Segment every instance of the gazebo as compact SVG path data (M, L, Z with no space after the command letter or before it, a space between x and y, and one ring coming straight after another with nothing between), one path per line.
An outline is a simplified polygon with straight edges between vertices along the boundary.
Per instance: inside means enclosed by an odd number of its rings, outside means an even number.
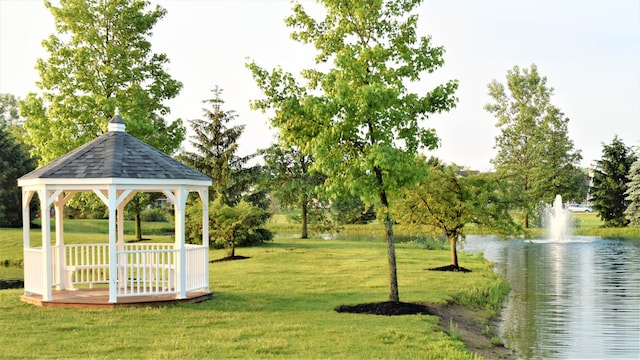
M68 302L69 297L81 297L90 304L92 293L97 300L101 293L105 304L157 302L164 299L192 301L210 300L208 261L208 189L212 181L209 177L177 161L126 133L124 120L117 114L108 124L108 132L61 157L19 178L17 183L22 189L23 241L24 253L24 301L43 306L53 306L57 303ZM173 206L175 217L175 243L124 243L124 207L137 192L161 192ZM65 244L63 226L63 210L66 203L78 192L94 192L109 209L108 244ZM202 245L185 244L185 205L189 192L197 192L202 202ZM39 195L42 235L41 246L31 246L29 204L34 194ZM55 245L51 244L50 208L55 210Z

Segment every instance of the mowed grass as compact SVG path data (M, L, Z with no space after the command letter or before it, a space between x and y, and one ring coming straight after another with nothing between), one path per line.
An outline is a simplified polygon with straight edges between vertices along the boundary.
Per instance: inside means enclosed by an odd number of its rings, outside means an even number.
M0 341L2 358L292 358L298 359L339 358L357 359L374 358L466 359L475 358L457 337L448 336L437 324L438 318L429 315L382 316L336 313L333 309L338 305L385 301L388 297L386 246L383 242L358 241L278 239L264 246L237 249L238 254L250 259L214 263L210 264L211 286L213 300L198 304L165 307L105 310L37 308L19 301L22 290L0 290ZM399 286L401 300L406 302L441 303L488 291L503 283L483 258L461 254L461 264L474 271L470 273L432 272L423 269L449 264L448 251L425 250L417 243L397 245ZM211 259L223 257L225 250L212 250Z

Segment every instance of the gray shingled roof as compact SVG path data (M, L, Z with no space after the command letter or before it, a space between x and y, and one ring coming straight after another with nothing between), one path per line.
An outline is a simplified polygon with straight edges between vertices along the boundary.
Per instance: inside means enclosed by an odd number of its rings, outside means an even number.
M21 177L20 179L52 178L61 179L109 178L161 179L211 180L209 177L179 162L158 150L137 139L123 131L109 131L109 132L87 143L59 158ZM113 124L125 124L122 119L117 115L109 122Z

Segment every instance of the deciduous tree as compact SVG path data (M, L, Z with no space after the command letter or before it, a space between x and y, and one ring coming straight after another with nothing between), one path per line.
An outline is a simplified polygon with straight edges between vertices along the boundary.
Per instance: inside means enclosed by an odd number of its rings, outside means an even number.
M388 252L390 301L399 303L395 246L393 231L392 200L404 186L413 184L426 175L416 164L416 154L419 149L434 149L438 141L434 130L425 127L424 122L430 114L450 110L458 100L453 95L457 85L456 80L424 90L420 94L409 92L407 83L420 80L422 75L434 71L443 64L443 48L432 45L430 37L417 35L418 16L413 12L421 0L384 1L322 0L325 10L325 19L317 20L308 14L300 3L294 3L293 14L285 22L294 29L292 39L307 44L313 44L318 51L316 58L317 68L302 71L306 86L300 86L294 76L278 68L268 72L254 63L248 64L258 85L265 95L264 99L253 101L253 107L261 109L275 108L275 114L270 120L272 125L278 128L283 139L300 147L304 153L313 155L315 159L314 168L326 175L325 187L329 194L351 194L361 196L366 202L376 202L378 212L384 223Z
M551 203L557 193L567 200L578 200L580 196L581 176L577 165L581 158L580 152L575 150L572 140L568 136L568 120L558 108L550 103L554 88L548 86L546 77L541 76L535 64L529 69L521 69L517 66L507 72L506 86L495 80L488 85L489 93L494 102L486 105L485 109L497 118L496 126L502 131L496 138L497 155L493 160L498 176L508 183L512 201L523 213L523 225L528 228L531 217L539 213L541 203Z
M166 15L166 10L158 6L148 11L149 2L141 0L61 0L58 7L50 1L44 1L54 18L56 32L42 42L49 58L37 60L36 66L40 79L37 83L41 94L30 93L25 100L20 102L21 113L26 120L24 126L27 132L25 140L31 147L31 154L38 157L42 165L107 132L107 123L117 111L127 121L127 133L168 154L178 149L185 136L185 130L180 119L167 124L164 118L171 110L163 102L177 96L182 87L181 83L170 76L164 68L169 61L166 55L152 52L150 40L152 29L158 21ZM95 198L79 193L68 205L74 213L84 213L83 203L95 203ZM105 208L101 202L90 206L97 208ZM135 202L141 202L138 194ZM135 228L141 228L139 221Z
M48 0L44 3L54 16L56 32L43 41L43 45L48 54L47 59L38 59L36 65L40 79L37 84L41 91L39 94L31 93L20 104L22 116L26 119L27 141L32 147L32 154L40 158L40 164L44 164L97 137L107 131L107 124L118 108L120 114L127 122L127 132L168 154L174 153L184 139L185 131L180 119L166 125L164 118L170 111L164 102L177 96L183 84L173 79L164 69L169 60L166 55L152 52L150 40L152 28L167 12L159 6L147 11L148 1L136 0L61 0L58 7Z
M416 186L406 190L400 205L402 222L408 224L425 225L427 231L436 236L444 236L450 244L451 262L454 268L459 269L457 246L465 237L465 226L471 224L484 228L490 229L493 233L505 235L514 235L522 232L520 227L514 223L508 211L509 207L507 202L501 197L503 193L499 187L499 183L489 174L475 174L455 165L446 165L436 159L429 159L429 177Z
M598 212L600 217L604 222L604 227L622 227L627 225L629 221L625 216L625 211L630 202L625 197L631 166L637 159L631 148L627 147L616 135L610 144L603 144L602 157L596 163L596 167L594 172L592 192L591 191L593 208Z
M0 96L0 125L9 125L16 124L19 120L20 116L18 104L18 98L11 94L6 93L2 93Z
M243 199L233 206L225 205L220 198L218 198L211 203L210 210L210 238L212 242L227 249L226 258L235 258L235 249L238 245L255 243L251 239L257 235L262 239L263 235L254 233L263 225L265 216L264 210L248 202Z
M264 170L267 174L267 180L272 191L281 204L293 206L301 210L301 239L308 239L308 231L309 219L314 217L309 214L315 210L314 204L320 204L323 200L316 189L324 182L325 176L318 172L310 169L313 162L313 156L302 153L298 147L284 144L275 144L261 152L265 163Z

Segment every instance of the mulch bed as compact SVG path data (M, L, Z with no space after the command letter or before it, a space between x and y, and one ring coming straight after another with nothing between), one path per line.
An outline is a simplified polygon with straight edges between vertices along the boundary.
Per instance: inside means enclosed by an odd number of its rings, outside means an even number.
M428 306L421 304L388 301L386 302L370 303L354 305L342 305L335 308L335 311L341 313L351 313L366 314L391 316L400 315L411 315L418 314L433 315L434 313Z
M5 289L13 289L24 288L24 281L22 280L4 280L0 279L0 290Z
M443 271L462 272L464 273L471 272L471 270L462 267L456 266L451 264L451 265L444 266L440 267L426 269L426 270L433 271Z
M228 261L238 260L249 259L250 257L249 257L237 255L233 256L230 256L218 259L210 260L210 263L214 263Z

